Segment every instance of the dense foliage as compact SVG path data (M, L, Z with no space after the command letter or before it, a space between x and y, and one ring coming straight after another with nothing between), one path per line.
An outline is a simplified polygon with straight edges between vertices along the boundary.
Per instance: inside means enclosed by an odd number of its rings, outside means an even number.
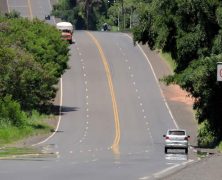
M63 20L68 21L75 25L76 30L77 29L86 29L95 30L99 28L104 21L102 20L106 19L107 15L106 16L107 8L107 1L103 0L59 0L58 4L54 5L53 10L53 14L58 17L59 17Z
M1 16L0 19L0 92L0 127L4 126L4 124L19 127L24 125L29 115L34 110L41 110L45 105L49 105L55 97L56 93L56 86L60 77L68 67L67 68L68 54L68 44L64 41L61 40L60 33L54 27L36 19L30 21L27 19L19 18L15 18L8 14L6 17Z
M182 88L188 91L196 100L193 108L196 110L196 116L200 124L199 133L199 145L208 146L212 146L218 141L222 140L222 86L221 82L216 82L216 75L217 62L222 61L222 2L215 0L188 0L150 0L146 5L139 13L139 18L140 24L134 28L134 40L139 42L148 43L150 47L154 49L156 48L161 49L165 52L169 52L175 60L177 65L174 75L169 76L165 78L165 82L179 84Z
M107 23L113 30L117 30L118 27L120 31L121 30L130 29L135 25L139 23L137 14L140 9L144 7L144 3L150 0L58 0L58 4L54 5L53 10L53 15L59 17L63 20L68 21L74 24L76 29L102 30L101 29L104 23Z

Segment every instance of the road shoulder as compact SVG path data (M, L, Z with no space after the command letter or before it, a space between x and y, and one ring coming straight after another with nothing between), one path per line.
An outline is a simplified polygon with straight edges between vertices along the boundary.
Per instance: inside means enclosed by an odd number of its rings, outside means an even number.
M174 85L166 86L163 82L159 82L164 95L171 111L177 123L180 128L186 129L191 137L190 146L196 148L191 148L192 152L188 154L198 160L193 161L189 163L182 164L177 167L166 173L163 173L161 177L155 179L174 180L191 180L195 179L210 180L208 179L220 180L222 176L222 154L215 149L203 149L197 148L197 136L198 124L195 120L195 115L193 110L193 106L194 100L189 96L187 92L181 89L178 85ZM147 45L140 45L147 57L148 57L158 79L162 78L173 73L170 68L166 61L161 58L159 52L155 51L151 51ZM199 158L198 157L198 152L204 153L206 156Z
M183 90L177 85L172 85L168 86L163 83L163 82L159 81L161 89L162 89L164 96L173 115L173 116L177 123L180 128L186 129L191 137L190 142L191 146L196 146L197 144L197 131L198 125L196 121L195 120L193 108L193 104L194 100L189 96L187 92ZM148 58L153 68L157 78L161 79L165 76L169 75L173 73L166 61L161 58L159 52L150 50L148 46L146 45L140 45L144 52Z

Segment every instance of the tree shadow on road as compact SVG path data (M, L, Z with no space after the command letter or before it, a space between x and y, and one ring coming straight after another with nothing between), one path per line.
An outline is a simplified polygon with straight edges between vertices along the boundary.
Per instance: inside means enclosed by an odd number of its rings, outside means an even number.
M81 108L77 107L75 107L61 106L55 105L51 107L51 113L54 115L65 115L63 114L70 112L77 111Z

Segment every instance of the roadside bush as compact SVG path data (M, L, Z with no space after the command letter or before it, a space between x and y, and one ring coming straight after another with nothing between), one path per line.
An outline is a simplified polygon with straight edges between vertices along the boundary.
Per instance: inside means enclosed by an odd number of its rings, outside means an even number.
M211 129L209 122L206 120L204 121L199 125L198 130L198 146L203 147L214 147L216 145L217 139L214 132L211 131L212 127Z
M31 112L34 109L40 110L50 104L55 97L56 93L56 86L61 76L68 67L69 51L68 44L62 40L60 34L56 28L37 19L30 21L28 19L16 18L17 19L0 17L0 70L0 97L4 97L8 94L11 95L12 99L18 102L21 106L22 110Z
M4 17L0 15L0 145L9 143L34 134L47 133L53 129L42 120L46 117L38 112L43 112L52 102L55 97L57 89L56 86L59 81L59 79L68 67L69 51L69 45L65 41L61 40L60 32L53 26L36 19L32 21L18 17L14 14L10 14Z
M222 111L222 84L216 80L217 76L216 70L217 62L221 62L222 56L222 1L204 1L200 0L190 1L184 1L156 0L147 2L147 10L140 13L139 14L140 23L135 28L134 33L134 41L136 41L148 44L152 49L159 48L166 52L170 53L176 62L176 67L173 74L163 80L168 84L177 84L189 93L193 97L196 99L193 107L196 112L196 119L200 125L199 132L199 145L204 146L213 146L222 140L222 123L221 119Z
M219 144L218 148L221 153L222 153L222 140Z
M34 110L29 114L28 114L21 110L20 104L12 99L11 96L7 95L7 96L1 99L0 100L0 146L20 140L29 136L36 135L44 133L48 133L52 131L54 129L51 127L42 120L45 118L50 118L49 116L43 115L38 112Z
M12 126L21 127L25 126L27 123L27 117L25 113L25 112L22 111L19 103L13 100L12 100L11 96L7 96L2 99L0 99L0 127Z

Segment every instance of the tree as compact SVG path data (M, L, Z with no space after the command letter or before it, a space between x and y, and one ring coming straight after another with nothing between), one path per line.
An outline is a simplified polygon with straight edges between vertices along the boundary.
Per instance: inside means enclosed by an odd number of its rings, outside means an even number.
M107 9L108 5L108 1L102 0L80 0L75 3L70 4L70 0L64 0L59 2L59 4L55 5L53 9L53 13L54 15L72 23L75 25L76 29L85 29L96 30L98 26L100 17L101 18L106 17Z
M222 3L216 0L209 1L207 0L192 0L188 1L184 0L178 0L174 1L166 0L153 0L148 2L146 9L142 11L140 11L139 16L141 24L134 28L134 40L139 42L148 43L150 47L154 49L157 48L170 53L174 59L177 65L174 74L163 79L168 83L166 84L174 83L178 84L184 89L188 91L196 100L194 105L197 120L201 124L199 134L199 142L207 145L212 145L217 141L222 139L222 125L220 120L222 109L222 98L221 94L222 90L222 85L216 82L216 62L221 61L222 45L222 32L221 27L222 18L221 11ZM205 132L209 132L209 137L207 137Z
M32 111L32 109L41 109L42 105L50 104L55 96L56 92L55 84L56 85L60 77L68 67L67 63L68 59L68 44L64 41L61 40L60 34L56 28L38 20L29 21L29 20L20 18L16 19L12 19L0 18L0 41L2 42L0 45L0 98L10 95L12 99L19 103L22 109L28 111Z

